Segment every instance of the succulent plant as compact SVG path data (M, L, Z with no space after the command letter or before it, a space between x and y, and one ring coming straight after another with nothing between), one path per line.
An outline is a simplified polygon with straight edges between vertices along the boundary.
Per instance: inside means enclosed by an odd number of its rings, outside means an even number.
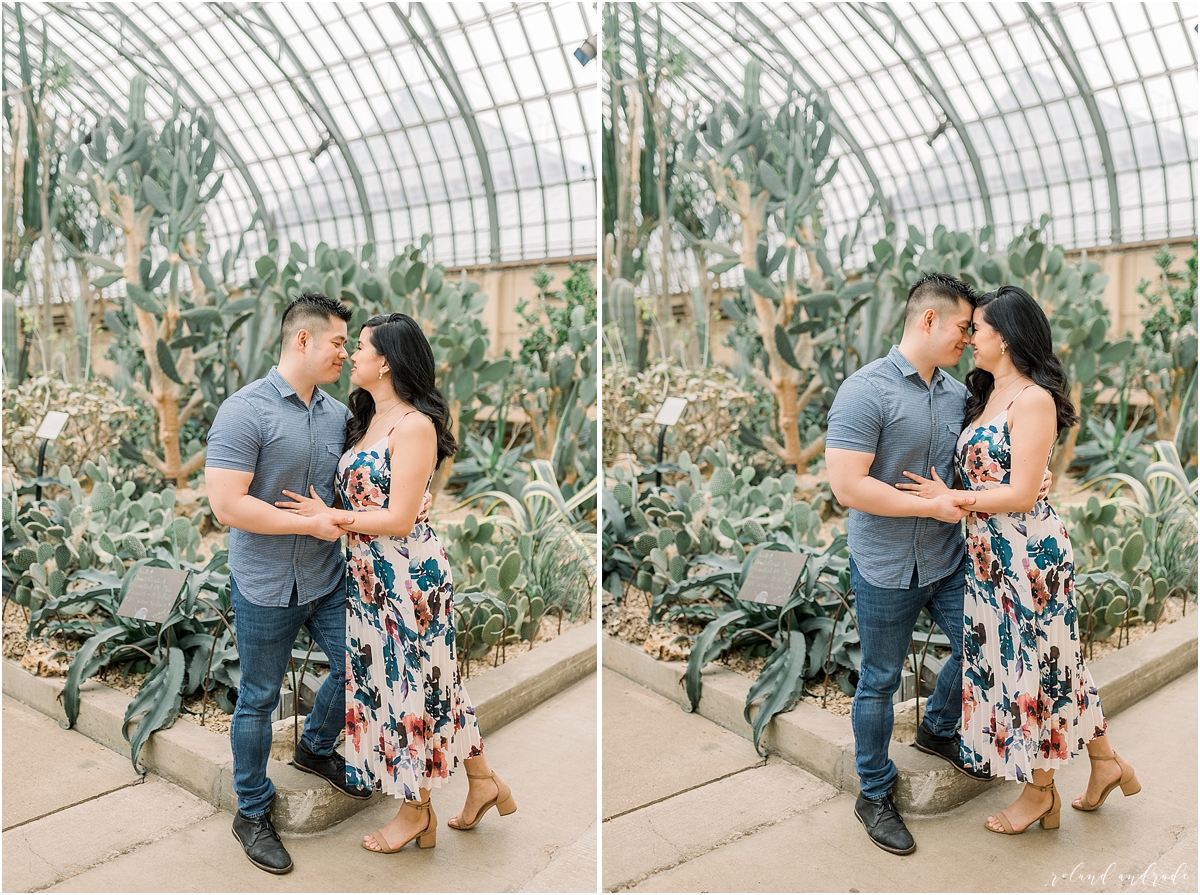
M95 462L85 460L83 473L93 484L86 498L83 491L84 477L76 478L66 465L59 470L58 481L65 494L59 499L23 504L18 492L3 495L3 512L6 526L5 569L6 588L10 588L15 602L31 609L29 637L37 636L46 618L40 611L46 603L65 596L72 581L85 580L90 572L104 572L121 578L126 574L127 564L152 556L172 556L196 563L201 537L196 522L174 516L175 491L147 492L135 501L133 482L115 483L104 457Z
M795 474L789 471L777 478L769 476L756 483L754 467L739 466L722 441L703 450L701 459L710 469L707 478L686 450L679 455L677 465L682 474L677 484L643 491L638 476L622 465L611 470L612 483L605 518L605 586L619 598L617 581L629 582L654 596L685 579L697 557L716 552L740 561L754 545L780 539L819 546L820 515L817 508L794 497Z

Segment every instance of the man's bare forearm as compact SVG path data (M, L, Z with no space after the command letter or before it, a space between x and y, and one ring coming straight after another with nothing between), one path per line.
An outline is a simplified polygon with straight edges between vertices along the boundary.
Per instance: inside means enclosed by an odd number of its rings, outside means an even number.
M846 507L879 516L888 517L915 517L934 518L933 502L898 490L870 476L865 476L855 481L841 482L834 492L840 502Z
M218 501L210 501L219 522L230 527L257 534L276 535L312 535L313 524L312 517L305 517L282 510L247 494Z

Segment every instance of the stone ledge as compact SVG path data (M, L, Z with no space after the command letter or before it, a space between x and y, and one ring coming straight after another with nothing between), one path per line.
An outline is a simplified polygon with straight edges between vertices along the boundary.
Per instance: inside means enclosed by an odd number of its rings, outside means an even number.
M594 622L571 631L467 682L482 732L488 735L595 670L597 629ZM236 812L237 802L232 783L232 757L229 738L186 721L155 733L143 747L140 758L144 768L226 811ZM267 772L277 789L272 821L281 832L312 833L324 830L357 813L371 802L346 797L319 778L272 759ZM121 731L129 696L91 679L81 687L80 710L75 730L127 757L130 749ZM3 692L63 724L66 718L60 701L63 679L36 677L11 659L3 662Z
M1099 688L1106 715L1113 716L1197 666L1197 613L1088 665ZM848 717L834 715L803 701L790 711L776 716L765 728L761 743L766 749L846 792L858 793L851 722ZM916 815L939 814L965 803L996 783L974 780L954 770L945 762L893 741L889 752L900 773L894 798L901 810ZM682 680L687 663L656 660L640 649L608 635L603 638L603 665L686 707ZM750 740L753 728L743 718L744 700L753 681L713 662L704 669L702 697L697 710L700 715Z

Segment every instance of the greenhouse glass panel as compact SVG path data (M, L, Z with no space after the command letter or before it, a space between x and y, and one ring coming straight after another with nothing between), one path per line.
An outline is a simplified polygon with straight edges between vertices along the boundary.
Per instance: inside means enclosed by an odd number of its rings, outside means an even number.
M541 232L534 238L500 239L517 224L499 219L498 193L504 189L531 193L519 203L544 209L549 186L597 188L591 150L566 156L567 139L595 137L598 65L582 66L569 54L595 32L594 8L578 3L472 4L151 4L122 3L22 4L37 53L43 27L53 48L68 48L76 70L62 100L77 118L124 114L130 79L140 71L148 78L147 112L152 121L168 117L176 91L184 109L210 108L222 137L215 172L227 174L225 187L209 206L211 242L221 251L234 247L256 212L256 238L312 242L312 237L351 248L374 239L379 257L398 250L433 225L456 228L435 236L440 261L454 265L537 259L547 243L544 211L531 221ZM592 214L580 229L563 227L558 250L571 257L595 254L595 236L576 237L594 227L594 212L571 200L556 211L573 224L575 214ZM4 28L5 68L15 69L17 42L12 28Z
M1051 215L1052 238L1069 248L1194 234L1195 206L1186 222L1172 212L1126 216L1125 207L1147 202L1166 208L1164 165L1184 165L1189 173L1177 186L1195 197L1196 131L1195 10L1186 6L1088 3L1066 6L1003 4L794 4L640 4L641 39L652 57L657 33L687 36L680 83L662 88L674 99L690 98L698 121L726 96L740 98L742 71L751 57L762 63L762 100L773 110L782 102L788 74L800 89L825 91L836 114L831 152L843 162L832 183L826 228L836 238L854 231L865 208L849 208L852 178L883 189L880 208L896 221L929 220L935 212L969 230L993 224L1000 243L1045 212ZM616 3L622 71L636 71L632 6Z

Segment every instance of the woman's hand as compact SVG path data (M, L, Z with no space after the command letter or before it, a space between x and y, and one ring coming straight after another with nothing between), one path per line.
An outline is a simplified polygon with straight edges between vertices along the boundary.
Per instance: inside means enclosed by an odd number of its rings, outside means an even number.
M316 492L314 487L310 485L311 498L297 494L286 489L282 489L282 493L293 500L289 501L276 501L275 506L293 513L304 516L313 516L323 512L328 512L331 508L326 505Z
M931 499L950 492L949 488L940 478L935 468L931 468L932 479L927 479L907 471L902 473L913 481L899 483L895 486L897 489L913 493L922 498Z

